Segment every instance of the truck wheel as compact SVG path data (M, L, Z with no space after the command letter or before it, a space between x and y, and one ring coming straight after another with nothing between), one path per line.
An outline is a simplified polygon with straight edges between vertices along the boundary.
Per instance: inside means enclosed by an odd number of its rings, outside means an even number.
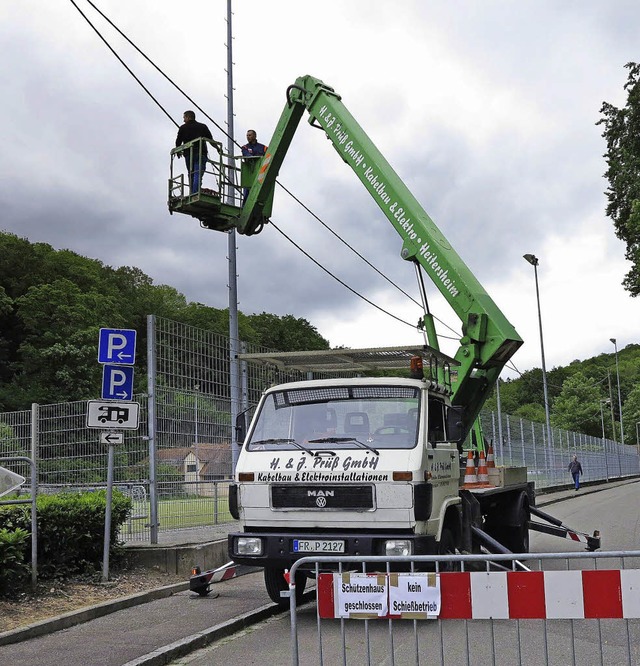
M273 567L265 567L264 572L264 578L266 590L271 600L275 603L284 608L289 608L289 601L288 597L281 597L279 592L288 590L288 585L284 577L284 569ZM303 601L303 596L306 584L307 577L305 573L298 571L296 575L296 604L301 604Z
M528 526L529 516L528 505L523 502L520 507L518 513L518 525L506 527L502 527L499 532L498 539L504 546L514 553L529 553L529 531Z
M456 553L455 541L453 533L448 527L444 527L441 534L441 538L438 544L438 555L455 555ZM445 572L456 571L461 567L459 562L444 561L439 563L439 572Z

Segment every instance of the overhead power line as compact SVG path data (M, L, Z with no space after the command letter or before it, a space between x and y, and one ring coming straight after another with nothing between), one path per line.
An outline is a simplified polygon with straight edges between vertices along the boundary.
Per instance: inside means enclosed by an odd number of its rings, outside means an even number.
M279 186L314 218L337 239L347 247L371 268L387 281L390 284L412 301L419 307L422 308L422 304L414 298L382 272L357 250L339 235L305 204L295 195L280 182L276 181ZM437 317L433 316L439 323L447 328L456 335L455 339L459 339L457 331Z
M230 138L225 129L219 124L159 67L116 25L90 0L85 1L133 48L159 73L196 108L226 137ZM369 266L388 282L418 306L423 307L420 303L376 267L358 251L345 241L327 224L287 188L281 182L276 181L281 188L310 214L332 234ZM163 106L117 53L98 29L80 8L74 0L70 0L71 3L113 55L175 126L179 125ZM356 291L336 276L304 250L283 232L272 222L272 226L288 241L314 263L347 289L372 306L391 317L413 328L415 326L380 307ZM433 317L441 324L455 334L455 338L447 336L438 336L446 339L459 339L459 334L450 326L438 318ZM234 140L235 145L240 145Z
M412 324L389 312L374 303L359 293L339 278L332 273L324 266L310 255L301 247L297 244L278 227L271 220L270 225L274 228L285 238L309 259L315 264L339 283L358 297L382 312L402 323L415 329L416 325Z
M177 125L177 123L160 103L133 72L124 62L100 32L78 6L74 0L70 0L71 4L73 5L111 52L129 73L144 90L160 109L169 119L172 122Z

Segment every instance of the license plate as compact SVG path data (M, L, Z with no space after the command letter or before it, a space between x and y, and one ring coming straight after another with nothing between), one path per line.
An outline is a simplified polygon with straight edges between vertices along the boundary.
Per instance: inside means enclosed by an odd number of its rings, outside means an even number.
M345 553L345 543L341 540L304 539L294 539L293 544L293 552L305 552L338 553Z

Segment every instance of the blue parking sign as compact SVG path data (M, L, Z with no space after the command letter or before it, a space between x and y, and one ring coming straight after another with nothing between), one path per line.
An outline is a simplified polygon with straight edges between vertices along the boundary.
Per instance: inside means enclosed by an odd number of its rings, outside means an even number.
M125 401L132 400L133 396L133 388L134 370L133 366L109 365L104 365L103 370L102 393L102 398L110 400L120 400Z
M98 362L126 365L131 365L135 364L136 331L128 329L110 329L100 328L98 351Z

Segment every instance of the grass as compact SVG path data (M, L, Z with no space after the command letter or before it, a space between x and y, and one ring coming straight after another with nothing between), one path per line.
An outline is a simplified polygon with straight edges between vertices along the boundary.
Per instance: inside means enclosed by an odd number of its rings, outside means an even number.
M215 524L231 522L233 519L229 512L226 494L216 499L212 497L194 497L161 499L158 503L158 519L162 530L167 530L209 526ZM150 511L148 502L142 503L137 506L134 501L133 518L122 527L123 534L136 534L146 531Z

